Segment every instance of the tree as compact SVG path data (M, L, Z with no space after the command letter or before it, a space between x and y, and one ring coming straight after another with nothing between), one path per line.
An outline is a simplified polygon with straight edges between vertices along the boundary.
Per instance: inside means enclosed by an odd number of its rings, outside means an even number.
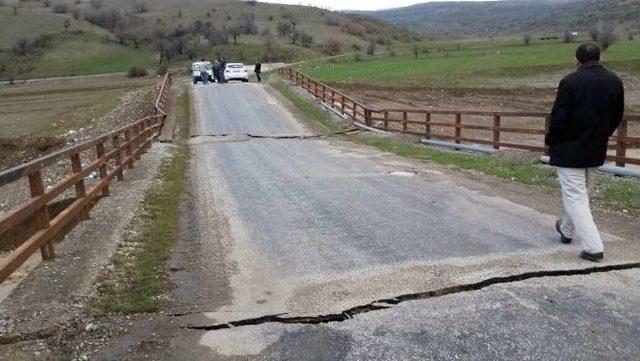
M242 33L243 29L242 25L235 24L227 28L227 32L233 39L234 45L237 45L237 40Z
M527 46L529 46L531 42L531 35L529 34L525 34L524 37L524 44Z
M367 46L366 53L369 55L375 55L377 46L376 45L374 42L372 42Z
M616 41L616 36L613 27L609 24L607 24L602 21L598 21L597 23L593 25L589 31L589 34L593 41L597 42L604 52Z
M343 46L341 42L334 38L330 38L332 39L327 40L323 46L323 51L327 54L332 56L340 54L342 51Z
M247 34L254 35L258 33L258 28L256 24L255 23L255 15L243 14L242 19L242 30L244 34Z
M205 29L204 23L200 20L195 20L197 21L192 22L190 26L190 30L194 36L196 44L197 46L200 42L200 36L205 34L204 33Z
M279 22L276 28L278 33L280 37L286 37L292 32L293 28L291 24L283 22Z
M414 45L412 49L413 51L414 56L416 60L419 58L419 55L421 51L421 47L417 45Z
M71 23L69 19L66 19L63 21L64 33L67 33L68 31L69 26L70 28Z
M299 31L295 30L291 32L289 38L291 42L291 44L296 45L301 36L301 34Z
M304 32L302 32L301 35L301 42L303 47L309 48L313 43L313 37L310 35Z
M25 38L21 38L16 41L12 47L12 53L17 56L26 56L30 55L33 50L33 48L29 41Z

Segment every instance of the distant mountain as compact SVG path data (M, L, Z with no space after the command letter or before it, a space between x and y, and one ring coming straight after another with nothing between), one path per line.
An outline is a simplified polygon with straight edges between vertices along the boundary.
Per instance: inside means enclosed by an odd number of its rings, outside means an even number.
M415 5L407 7L362 13L408 28L417 32L437 36L496 36L528 33L545 34L557 34L565 30L578 31L586 31L598 20L608 22L626 32L638 32L640 28L640 0L510 0L506 1L472 2L434 2Z

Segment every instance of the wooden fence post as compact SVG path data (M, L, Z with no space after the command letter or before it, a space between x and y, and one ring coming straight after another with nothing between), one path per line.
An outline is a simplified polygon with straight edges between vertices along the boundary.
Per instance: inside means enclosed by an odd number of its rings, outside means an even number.
M617 131L616 152L616 157L618 158L616 161L616 166L625 167L626 163L622 158L626 158L626 152L627 146L626 139L628 127L628 124L626 120L623 120L620 124Z
M103 161L103 162L99 169L100 179L103 180L107 180L107 182L104 187L102 191L103 196L110 196L109 185L107 178L108 176L108 160L105 155L106 155L105 150L104 143L100 143L96 145L97 157Z
M116 149L115 158L116 166L120 167L122 164L122 155L120 149L119 151L120 145L120 134L116 134L112 139L112 144L115 151ZM119 182L124 180L122 167L120 169L117 174L117 178Z
M369 109L368 108L364 108L365 120L365 124L369 126L371 126L372 122L372 111Z
M462 115L459 113L457 113L455 119L455 143L460 144L461 142L461 130L462 132L461 126L462 120L461 122Z
M545 116L545 134L548 134L550 127L550 115L546 115L548 116ZM549 148L545 143L545 155L549 155Z
M384 113L384 129L387 130L388 128L389 116L389 112L385 110Z
M82 172L82 168L81 161L79 153L76 153L71 156L71 160L72 172L75 174ZM86 191L85 186L84 179L80 179L75 185L76 198L80 199L86 197ZM81 213L81 217L83 220L87 220L90 218L89 211L89 207L83 209Z
M501 118L500 115L494 115L493 124L494 129L493 130L493 148L495 149L499 149L500 137Z
M36 171L28 175L31 194L32 197L38 197L44 195L45 189L41 171ZM50 227L50 218L47 203L42 208L38 209L34 214L36 218L36 222L38 229L42 230ZM53 241L49 241L48 243L40 247L42 259L45 260L50 260L54 258L55 254L53 246Z
M403 132L406 132L407 130L407 125L408 115L407 111L403 111L402 129Z
M431 133L431 113L428 113L428 111L425 115L425 137L426 139L430 139Z
M127 165L129 169L133 169L134 168L134 164L133 160L134 158L133 154L132 139L132 129L128 128L125 132L126 151L128 159L127 161Z

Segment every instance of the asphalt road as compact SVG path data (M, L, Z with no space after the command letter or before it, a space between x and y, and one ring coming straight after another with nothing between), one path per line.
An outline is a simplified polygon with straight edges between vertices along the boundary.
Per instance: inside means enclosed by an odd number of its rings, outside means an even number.
M182 329L163 357L171 359L188 355L190 359L384 360L397 359L552 359L563 358L596 359L603 356L632 357L640 348L630 335L640 336L638 312L638 272L627 271L613 284L600 276L608 291L588 292L578 278L532 280L527 283L503 283L480 291L464 292L400 304L386 310L370 312L344 322L313 325L287 325L267 321L228 330L193 330L188 327L209 326L273 315L287 317L338 314L351 307L368 304L376 300L482 281L486 278L552 269L588 267L575 257L579 247L559 245L552 227L555 217L502 198L465 187L445 173L368 148L333 139L278 139L249 137L245 135L307 135L318 131L293 116L283 101L258 84L194 85L196 122L193 127L190 201L183 244L171 261L180 272L174 273L176 308ZM626 241L604 235L611 248ZM633 295L625 294L625 284L635 287ZM618 261L625 261L625 252L620 251ZM597 347L580 347L594 341Z

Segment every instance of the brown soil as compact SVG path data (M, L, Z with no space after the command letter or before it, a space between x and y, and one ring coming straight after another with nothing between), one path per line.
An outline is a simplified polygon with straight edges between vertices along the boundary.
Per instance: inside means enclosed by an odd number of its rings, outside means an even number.
M39 138L0 138L0 168L9 168L34 159L44 154L54 151L63 147L66 143L65 138L53 137L41 137Z

